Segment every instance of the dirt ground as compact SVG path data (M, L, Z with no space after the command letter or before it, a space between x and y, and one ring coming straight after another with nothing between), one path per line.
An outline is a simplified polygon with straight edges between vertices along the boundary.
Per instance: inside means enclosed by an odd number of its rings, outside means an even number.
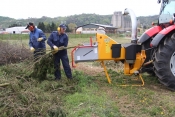
M75 70L79 70L82 71L86 74L90 75L91 76L96 76L103 73L105 76L104 71L105 70L101 67L99 67L95 66L82 63L78 63L76 67L71 69Z

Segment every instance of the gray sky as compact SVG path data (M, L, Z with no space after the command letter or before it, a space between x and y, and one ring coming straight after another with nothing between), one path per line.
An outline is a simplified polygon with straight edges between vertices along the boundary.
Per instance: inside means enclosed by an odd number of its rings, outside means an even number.
M135 12L136 16L141 16L158 15L159 13L160 8L160 4L157 4L157 0L3 0L0 5L0 16L5 16L18 19L19 18L25 18L32 17L39 18L43 16L51 17L66 16L85 13L93 13L101 15L104 15L113 14L114 11L124 11L125 8L129 8L133 10Z

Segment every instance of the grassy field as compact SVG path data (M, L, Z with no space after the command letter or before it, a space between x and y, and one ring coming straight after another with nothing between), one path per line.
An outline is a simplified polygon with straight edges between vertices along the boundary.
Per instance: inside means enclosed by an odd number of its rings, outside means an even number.
M24 40L29 38L29 35L27 34L0 34L0 40ZM78 34L68 33L67 36L68 34L69 38L87 38L92 37L96 34ZM117 37L117 34L107 34L110 36ZM46 37L48 38L50 35L50 33L45 33Z
M0 40L25 40L29 38L29 35L27 34L0 34ZM94 36L94 34L68 34L69 38L87 38L91 36ZM45 33L46 37L48 38L50 35L50 33Z
M6 66L0 66L0 84L9 83L11 84L6 87L0 87L0 117L14 116L33 117L37 116L42 117L173 117L175 113L174 107L175 108L174 100L175 93L170 91L163 86L157 81L156 77L151 76L147 74L142 74L145 81L145 86L141 87L132 87L134 86L122 87L118 85L128 81L128 82L141 83L130 79L136 77L134 76L129 77L124 75L122 71L122 64L117 62L117 64L110 62L113 67L108 66L108 71L110 74L112 80L112 84L108 84L104 73L101 67L98 62L84 63L79 63L77 68L72 68L72 72L75 80L71 81L67 80L62 69L63 78L58 82L54 81L54 77L53 74L49 74L47 80L40 82L35 79L24 76L22 72L28 65L24 62L22 63L14 64ZM70 38L69 42L69 46L72 46L89 41L89 38ZM21 40L16 40L10 39L9 42L14 43L24 43L27 48L28 41L27 39ZM114 37L115 40L120 43L127 43L131 41L127 38L118 38ZM68 50L69 53L72 50Z

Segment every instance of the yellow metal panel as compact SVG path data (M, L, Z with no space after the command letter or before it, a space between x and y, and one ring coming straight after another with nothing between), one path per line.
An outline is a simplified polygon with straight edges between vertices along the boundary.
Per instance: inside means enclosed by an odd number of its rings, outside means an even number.
M117 44L117 42L106 35L102 34L98 34L97 32L96 38L97 36L98 48L98 55L100 60L112 59L112 53L111 48L112 44Z
M125 58L125 49L123 46L121 49L121 56L118 58L112 58L112 49L111 51L112 44L120 44L118 43L114 40L106 35L102 34L98 34L97 32L96 37L96 38L98 45L98 54L99 60L113 60L117 61Z
M130 70L129 62L128 64L125 60L124 67L124 74L127 75L129 74Z
M126 75L132 75L134 72L139 70L142 66L146 58L146 55L144 50L142 50L141 53L137 53L136 55L136 59L134 63L131 65L129 65L125 60L124 73Z
M129 72L132 74L136 71L140 69L144 62L146 58L145 50L142 50L141 53L137 53L136 56L136 61L134 62L133 69Z

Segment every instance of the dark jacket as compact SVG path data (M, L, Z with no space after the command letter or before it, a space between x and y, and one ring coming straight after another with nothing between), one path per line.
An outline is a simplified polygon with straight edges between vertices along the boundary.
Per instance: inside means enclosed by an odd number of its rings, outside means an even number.
M56 31L53 31L50 35L47 41L47 43L53 50L53 47L54 45L58 47L62 46L67 47L68 43L68 38L67 34L62 34L58 35L60 34ZM58 53L63 54L67 54L67 50L61 50L63 51L59 51Z
M37 28L35 28L33 32L30 32L29 39L29 45L30 47L34 47L36 49L42 48L46 48L45 42L46 38L46 37L42 30L41 30ZM43 40L39 42L36 40L39 38L43 38Z

